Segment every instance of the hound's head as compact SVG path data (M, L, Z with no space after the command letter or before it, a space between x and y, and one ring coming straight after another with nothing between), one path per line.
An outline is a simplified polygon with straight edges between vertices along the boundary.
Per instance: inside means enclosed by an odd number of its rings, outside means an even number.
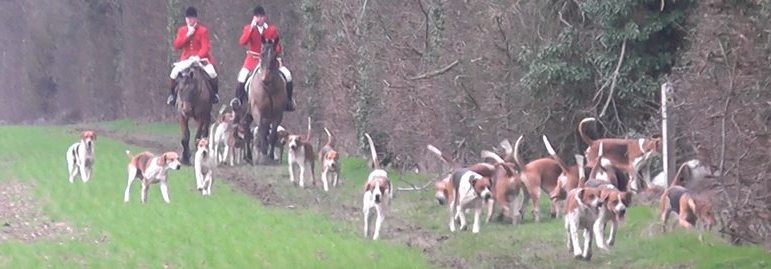
M625 216L626 210L631 204L632 194L631 192L624 192L614 189L601 189L601 198L606 208L615 214L617 221L621 222L625 220Z
M584 207L595 208L595 209L600 207L604 204L601 198L601 194L599 189L590 187L586 187L584 188L578 188L576 191L576 196L575 198L579 205Z
M656 154L660 154L662 151L662 141L661 136L657 135L648 138L642 139L641 138L640 147L641 147L643 152L647 153L650 152Z
M281 145L285 145L289 142L288 141L290 135L288 131L284 128L282 126L278 126L277 131L277 140Z
M449 175L445 177L436 181L435 184L436 193L435 191L435 197L439 205L443 205L448 202L448 198L452 195L450 186L451 184L450 180L450 176Z
M716 221L712 204L707 198L703 197L694 197L691 201L694 203L689 203L689 206L691 206L693 211L697 217L704 225L706 229L711 230L714 225L715 225Z
M302 139L303 138L299 135L289 135L287 141L288 141L287 144L289 148L290 151L294 151L301 147Z
M492 193L491 189L492 185L490 178L481 176L473 176L470 178L470 182L478 196L484 200L492 199Z
M204 150L208 148L209 142L207 138L199 138L201 139L197 139L197 147L199 150L204 149Z
M376 177L371 180L366 184L365 188L365 192L371 192L372 197L377 205L383 200L384 195L388 195L390 188L390 183L387 178L383 177Z
M81 133L81 140L85 143L88 150L90 150L93 144L96 139L96 135L94 131L90 130L86 130Z
M566 190L565 186L566 184L563 178L567 178L563 175L561 175L558 179L558 183L554 188L549 194L550 198L553 202L556 201L562 200L566 198Z
M331 169L336 171L339 167L339 154L334 150L330 150L325 154L324 159L324 163L326 163Z
M158 165L164 167L166 167L172 169L179 170L181 167L181 162L180 162L178 153L174 152L167 152L158 158Z

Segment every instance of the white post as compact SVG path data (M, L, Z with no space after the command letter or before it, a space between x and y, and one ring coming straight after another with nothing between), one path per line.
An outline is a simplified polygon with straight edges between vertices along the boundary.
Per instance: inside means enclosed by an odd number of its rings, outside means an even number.
M672 125L672 119L668 113L669 107L673 101L673 86L668 82L661 85L661 99L662 127L662 149L663 171L668 181L667 185L671 184L675 171L675 148L673 144L674 133L674 129Z

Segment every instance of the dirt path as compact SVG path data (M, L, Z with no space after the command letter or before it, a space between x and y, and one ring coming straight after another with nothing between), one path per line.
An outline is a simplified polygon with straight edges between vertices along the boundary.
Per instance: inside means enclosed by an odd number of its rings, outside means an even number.
M30 242L38 240L82 240L88 229L78 228L64 221L58 220L54 220L44 214L42 208L32 194L32 187L28 184L13 180L4 180L0 182L0 243L5 241L14 240L18 240L26 242Z

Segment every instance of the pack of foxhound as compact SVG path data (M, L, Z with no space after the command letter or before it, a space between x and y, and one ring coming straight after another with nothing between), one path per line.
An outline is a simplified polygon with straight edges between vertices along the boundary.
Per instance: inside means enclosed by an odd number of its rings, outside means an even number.
M587 146L583 154L575 154L575 164L569 165L559 155L545 134L537 144L543 144L545 149L543 157L527 161L520 156L520 147L526 142L521 135L513 145L505 139L493 150L481 150L479 163L461 164L436 146L428 144L427 149L441 160L446 167L445 176L435 181L435 198L440 206L448 206L448 228L452 233L468 229L466 214L473 210L472 233L479 233L482 228L481 217L486 210L485 224L494 218L514 224L524 222L527 206L531 206L532 222L541 222L540 202L542 193L548 195L550 218L563 217L567 250L577 259L591 260L593 245L602 250L608 250L613 246L635 194L660 193L659 199L661 228L665 230L671 213L677 215L677 224L688 229L699 227L711 229L716 222L711 201L702 194L684 187L683 181L701 181L714 174L696 159L681 164L672 180L658 174L652 181L640 176L641 169L649 167L650 157L661 153L662 142L660 137L632 138L609 138L591 139L584 131L585 125L597 120L593 118L585 118L578 125L578 133ZM290 183L304 189L308 176L312 185L316 187L315 162L320 161L322 191L328 192L338 186L341 175L341 155L336 149L332 132L325 127L326 143L315 152L312 142L311 118L305 134L294 134L282 127L278 128L276 146L279 150L274 158L281 161L286 147ZM197 140L194 167L196 188L204 196L211 196L216 171L218 166L233 166L241 161L247 134L258 130L245 130L235 124L233 113L221 111L211 127L210 137ZM370 149L372 169L365 181L361 192L364 236L377 240L393 199L394 188L387 171L379 166L378 155L371 135L364 133ZM146 203L149 186L158 183L164 201L170 204L168 172L182 168L179 154L172 151L159 154L144 152L136 154L127 151L127 183L123 200L128 203L132 183L138 179L141 184L141 202ZM90 180L95 161L96 132L90 130L82 132L80 140L69 147L66 154L70 184L79 175L84 184ZM374 227L369 223L374 216Z

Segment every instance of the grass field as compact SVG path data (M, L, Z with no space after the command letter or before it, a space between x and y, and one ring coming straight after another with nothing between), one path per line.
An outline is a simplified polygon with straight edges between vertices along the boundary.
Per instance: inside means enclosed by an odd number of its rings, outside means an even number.
M544 223L534 224L528 214L525 223L515 226L499 223L483 224L480 234L472 235L468 230L453 234L448 231L446 209L437 205L433 198L433 190L397 193L389 216L384 225L381 242L365 241L361 235L361 186L369 170L363 160L348 157L343 164L343 185L326 193L317 188L300 189L289 184L286 166L227 168L220 174L242 178L216 182L213 197L204 198L193 191L194 181L191 169L172 171L170 189L171 205L163 205L157 185L151 188L148 204L142 205L138 202L138 186L134 186L131 203L123 204L122 197L126 182L124 149L141 150L101 136L97 144L97 167L91 183L67 183L63 152L77 137L70 127L0 127L0 163L2 180L15 180L30 184L48 216L72 223L75 227L88 228L88 232L77 239L24 242L0 242L0 266L7 268L78 267L101 268L327 268L421 268L431 266L473 268L572 268L589 266L595 268L771 268L771 254L760 247L739 247L728 245L715 234L705 234L703 242L698 239L698 233L676 229L662 235L656 221L656 209L638 205L629 210L627 221L620 229L616 245L609 254L596 249L591 262L576 261L567 253L562 219L541 218ZM138 125L130 120L99 124L118 133L141 128L146 135L158 135L168 140L177 132L175 126L162 124ZM253 182L270 187L270 195L275 196L266 207L254 199ZM396 186L406 186L399 178L418 183L427 181L422 175L396 175L391 175ZM162 141L174 150L175 141Z
M171 204L163 204L157 185L151 188L147 205L140 205L137 184L130 203L123 203L122 197L126 182L126 156L123 152L128 148L135 152L141 150L103 137L98 139L96 147L97 163L92 180L86 184L67 182L64 153L69 145L77 139L77 134L58 128L0 127L0 159L6 168L0 176L5 180L17 180L34 186L34 193L50 218L67 221L76 227L89 228L89 232L75 240L61 240L26 242L1 242L0 247L0 266L7 268L294 268L424 268L430 266L418 251L381 242L366 241L349 229L341 229L327 217L311 210L284 210L264 207L243 193L231 190L226 184L215 185L214 196L205 198L192 191L194 181L192 169L186 168L171 173L170 186ZM94 243L101 237L106 237L103 243Z

